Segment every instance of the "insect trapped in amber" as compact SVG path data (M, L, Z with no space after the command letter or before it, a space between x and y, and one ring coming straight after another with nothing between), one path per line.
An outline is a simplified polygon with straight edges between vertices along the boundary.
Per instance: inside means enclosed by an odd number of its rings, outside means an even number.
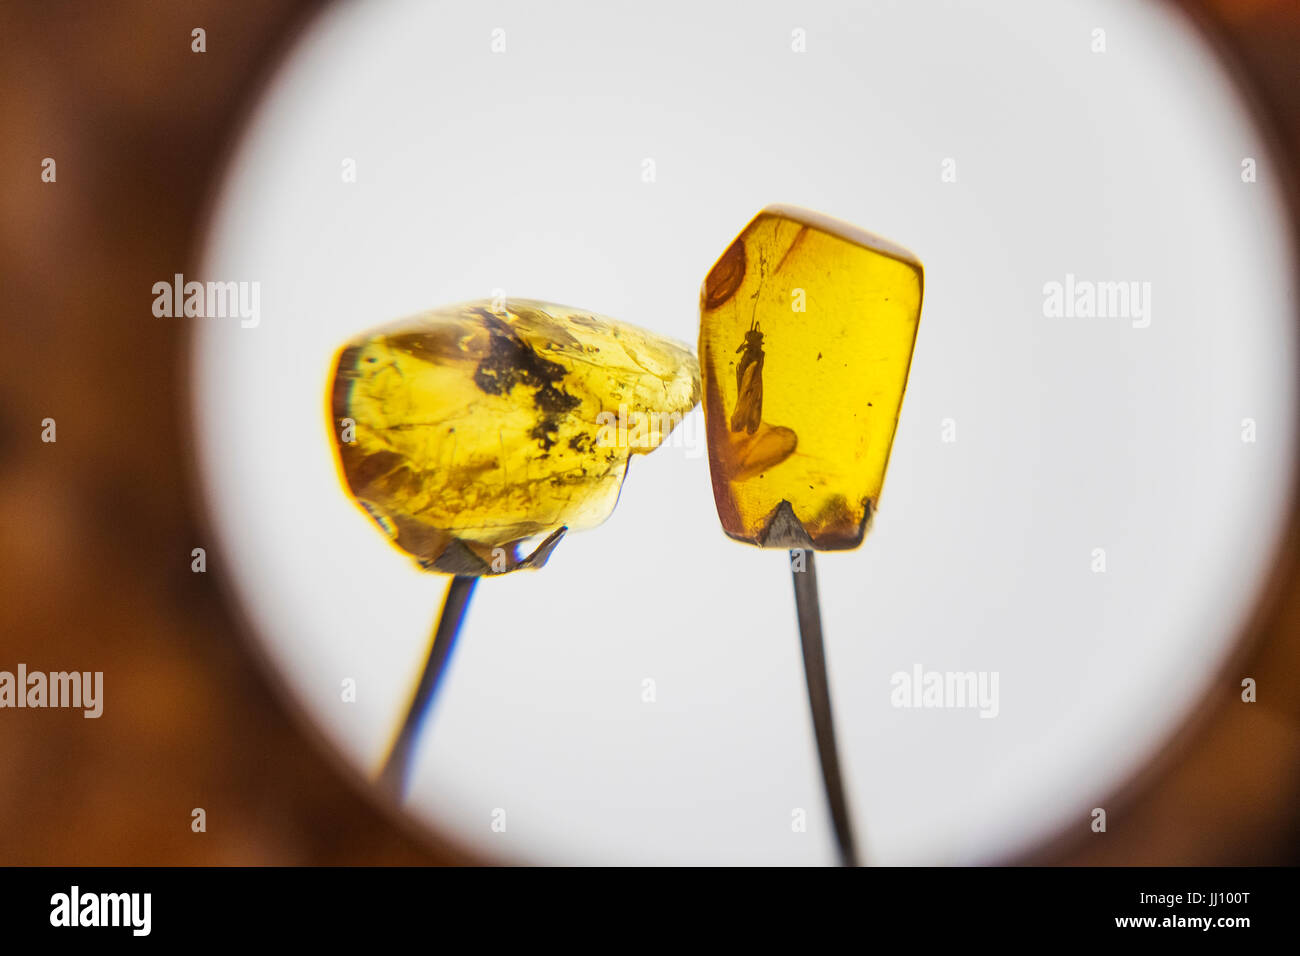
M848 224L794 207L770 206L749 223L709 272L701 292L700 356L712 480L719 517L727 535L753 544L790 547L789 535L768 536L783 501L819 550L849 549L860 545L881 491L909 371L923 296L923 266L909 251Z
M541 566L564 531L594 527L611 514L632 455L651 452L700 400L699 366L689 347L593 313L536 301L514 300L497 310L487 300L434 310L363 335L341 348L336 360L330 399L334 444L344 479L354 498L394 542L423 567L460 575L485 575Z

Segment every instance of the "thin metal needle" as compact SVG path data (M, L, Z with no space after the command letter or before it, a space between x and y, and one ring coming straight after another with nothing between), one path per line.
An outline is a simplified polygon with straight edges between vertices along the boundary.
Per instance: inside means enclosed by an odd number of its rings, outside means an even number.
M842 866L858 866L857 854L844 791L836 746L821 624L819 601L813 549L790 550L798 620L809 698L822 773Z
M380 776L381 784L400 797L405 793L410 765L420 731L451 655L478 577L457 575L452 578L435 628L429 654L419 683L407 710L403 724L390 752Z

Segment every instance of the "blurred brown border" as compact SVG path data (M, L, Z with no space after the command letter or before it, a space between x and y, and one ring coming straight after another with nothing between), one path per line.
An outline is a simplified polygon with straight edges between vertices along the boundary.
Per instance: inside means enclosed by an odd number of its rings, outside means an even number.
M0 7L0 272L5 316L0 343L0 496L8 514L0 523L0 666L104 670L108 705L101 720L86 721L77 713L9 710L0 715L0 864L466 863L451 843L427 843L372 803L354 775L325 754L265 681L212 574L191 574L189 551L206 543L185 466L187 418L180 323L143 321L142 294L156 279L191 267L208 196L242 118L287 47L320 4L301 1L86 4L12 0ZM1292 515L1290 540L1268 595L1220 689L1159 763L1112 802L1106 835L1064 834L1031 862L1182 864L1300 863L1300 664L1300 535ZM1188 0L1182 3L1234 65L1293 184L1300 176L1300 6L1291 0ZM1243 676L1258 680L1259 703L1239 703ZM57 160L58 184L40 183L42 157ZM58 443L40 443L40 421L56 418ZM206 29L207 53L190 53L190 30ZM193 807L207 810L207 833L190 832ZM1300 204L1291 190L1292 221L1300 224Z

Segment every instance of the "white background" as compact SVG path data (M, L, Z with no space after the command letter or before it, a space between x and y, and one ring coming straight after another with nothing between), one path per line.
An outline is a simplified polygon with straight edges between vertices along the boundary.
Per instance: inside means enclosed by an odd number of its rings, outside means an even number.
M261 325L197 319L195 422L219 548L210 568L229 577L288 689L345 756L368 774L378 765L415 680L445 579L421 574L350 504L336 478L324 416L330 356L346 337L424 308L492 295L492 289L584 307L694 343L699 285L709 267L758 208L773 202L804 204L909 246L926 264L926 299L907 398L879 514L863 549L819 559L832 686L852 808L866 854L877 863L964 863L1000 860L1069 825L1086 831L1090 814L1189 714L1231 645L1277 541L1293 454L1294 306L1274 172L1229 85L1189 26L1159 5L1135 3L356 3L333 7L292 54L245 133L215 213L202 279L261 282ZM551 862L828 862L834 859L807 709L786 560L725 539L715 518L705 459L679 446L634 462L617 511L602 528L566 539L544 571L482 582L418 758L410 809L468 848L503 859ZM890 707L890 674L924 668L1000 672L1000 715ZM1152 323L1044 317L1043 283L1078 278L1152 283ZM1259 183L1240 181L1245 156L1259 159ZM791 832L793 809L808 810L808 833ZM1258 421L1258 442L1240 440L1245 417ZM793 29L806 30L807 53L791 52ZM345 678L358 682L357 702L340 701ZM506 833L490 830L493 809L506 809ZM939 180L946 157L956 160L957 182ZM343 159L355 159L358 182L342 182ZM1106 53L1091 52L1095 27L1106 30ZM940 441L943 419L956 421L957 441ZM657 703L642 702L643 679L656 681ZM489 51L496 27L505 30L506 52ZM1099 546L1108 570L1090 570Z

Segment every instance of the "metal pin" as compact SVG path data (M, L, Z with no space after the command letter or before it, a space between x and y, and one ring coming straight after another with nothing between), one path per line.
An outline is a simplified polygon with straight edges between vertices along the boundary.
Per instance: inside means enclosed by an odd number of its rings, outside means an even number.
M457 575L452 578L437 621L424 670L414 695L408 707L402 726L379 777L382 784L400 798L406 791L410 767L418 738L453 650L478 578L474 576Z
M842 866L857 866L858 862L854 838L837 754L821 623L818 591L813 549L790 550L797 614L812 718L824 785L835 833ZM799 569L797 561L805 562L803 569Z

